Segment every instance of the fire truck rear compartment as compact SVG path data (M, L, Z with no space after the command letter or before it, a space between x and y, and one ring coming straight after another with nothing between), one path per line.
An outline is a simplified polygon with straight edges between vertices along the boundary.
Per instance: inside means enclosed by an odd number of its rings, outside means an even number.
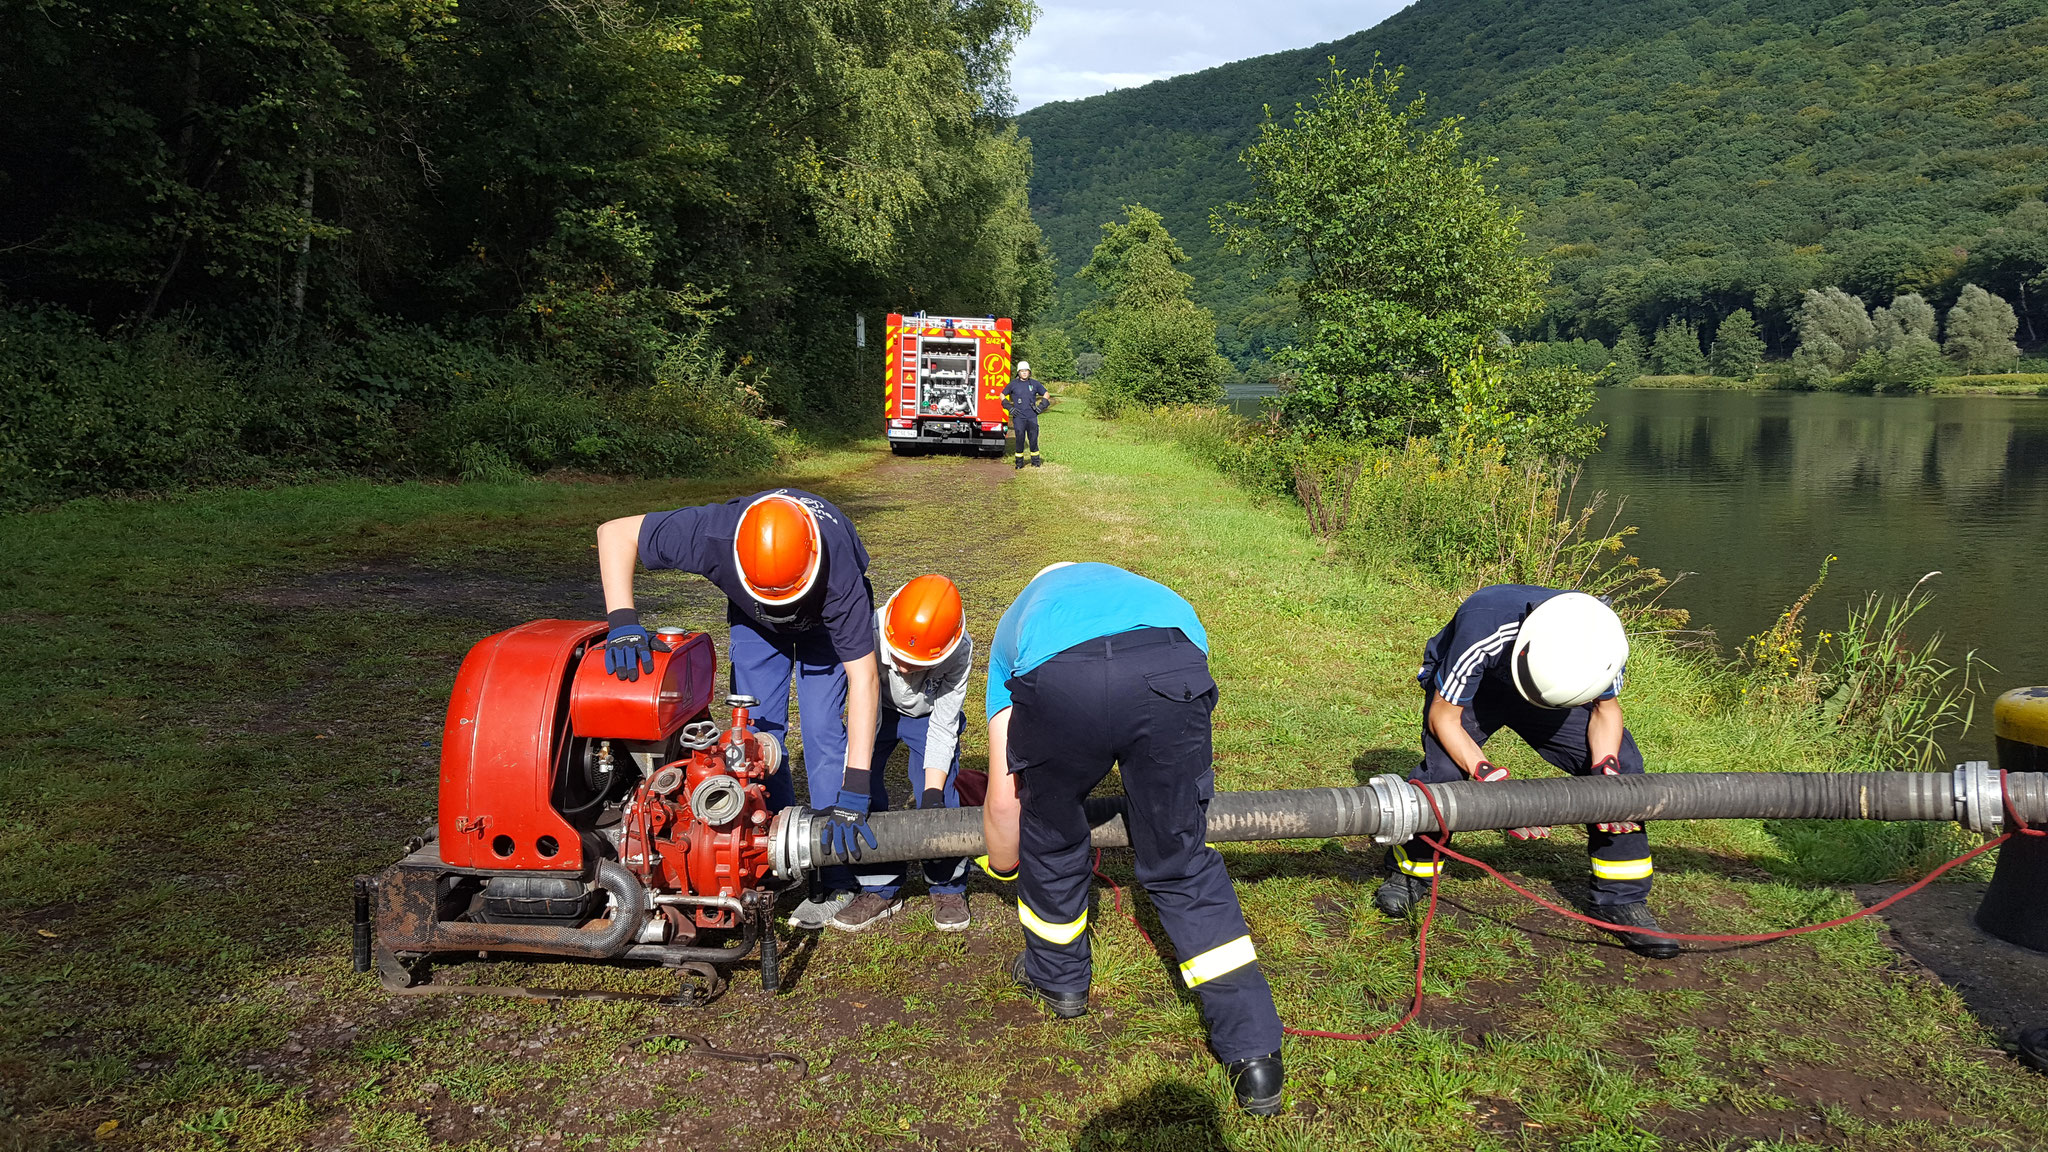
M972 339L928 339L923 340L921 351L922 366L918 416L957 416L971 419L976 410L976 391L978 384L978 343Z

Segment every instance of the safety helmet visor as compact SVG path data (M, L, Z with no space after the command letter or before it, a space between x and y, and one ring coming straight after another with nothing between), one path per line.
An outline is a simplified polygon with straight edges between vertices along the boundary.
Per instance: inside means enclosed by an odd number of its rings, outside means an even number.
M759 497L743 512L734 539L734 561L748 595L764 605L785 605L800 599L813 588L822 563L822 538L813 511L797 499L778 493Z

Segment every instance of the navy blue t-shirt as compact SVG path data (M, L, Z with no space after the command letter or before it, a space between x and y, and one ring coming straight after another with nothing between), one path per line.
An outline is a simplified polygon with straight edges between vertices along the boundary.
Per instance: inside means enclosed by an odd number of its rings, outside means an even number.
M1534 608L1567 590L1527 585L1493 585L1476 590L1460 606L1450 622L1427 643L1417 681L1447 702L1462 706L1471 703L1483 678L1492 677L1511 692L1515 690L1508 664L1522 622ZM1622 675L1618 673L1614 684L1600 699L1614 699L1622 686Z
M765 632L788 634L824 627L841 662L849 662L874 653L872 590L866 574L870 559L848 516L830 502L807 492L784 488L726 502L647 514L639 533L639 558L646 568L688 571L705 577L728 596L728 622L746 622ZM746 508L763 495L786 495L806 505L815 515L822 537L821 571L812 591L795 603L770 607L759 603L746 590L736 563L734 544L738 524Z
M1043 410L1048 396L1047 390L1036 379L1016 377L1004 388L1003 403L1017 418L1033 417Z

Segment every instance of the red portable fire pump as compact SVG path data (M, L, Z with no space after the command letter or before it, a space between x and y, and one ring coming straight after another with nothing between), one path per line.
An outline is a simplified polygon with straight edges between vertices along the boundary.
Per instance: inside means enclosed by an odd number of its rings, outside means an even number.
M541 619L488 637L470 650L458 673L447 713L441 759L438 834L382 873L357 880L355 959L359 972L374 966L392 990L431 991L431 962L486 953L567 959L642 961L682 969L715 986L723 983L716 966L739 960L760 944L763 988L773 991L779 981L773 924L775 863L798 855L776 839L794 834L795 823L769 811L765 780L782 767L782 745L750 725L751 698L728 696L729 722L722 732L711 714L716 665L712 641L704 634L662 628L652 671L629 683L605 673L603 623ZM699 943L705 933L724 938L721 944Z

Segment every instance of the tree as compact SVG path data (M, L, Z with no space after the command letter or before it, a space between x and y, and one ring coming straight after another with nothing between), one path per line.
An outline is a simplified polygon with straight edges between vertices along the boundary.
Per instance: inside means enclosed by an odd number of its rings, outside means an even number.
M1651 349L1651 357L1658 373L1662 375L1699 375L1707 368L1705 358L1701 352L1698 333L1689 321L1674 317L1658 330Z
M1746 309L1737 309L1723 320L1716 331L1710 355L1711 367L1717 376L1747 379L1756 372L1765 350L1765 344L1757 334L1752 314Z
M1064 329L1056 326L1033 326L1020 336L1017 343L1017 359L1031 363L1035 377L1044 380L1066 381L1077 378L1076 354L1071 340Z
M2039 340L2042 327L2036 325L2036 317L2048 302L2048 202L2030 198L2017 206L1970 251L1965 269L1972 281L2020 302L2016 311L2027 328L2030 340Z
M1823 289L1809 289L1804 293L1796 323L1800 342L1793 358L1793 370L1809 387L1828 387L1835 377L1849 370L1876 342L1876 331L1861 299L1834 287Z
M1188 260L1157 214L1140 205L1127 205L1124 222L1103 224L1103 238L1078 276L1102 291L1102 298L1081 314L1103 356L1102 366L1089 380L1097 409L1112 416L1130 404L1149 405L1220 402L1229 366L1217 351L1215 322L1212 314L1187 297L1193 280L1175 266Z
M2003 299L1974 284L1965 286L1946 320L1947 339L1942 351L1949 359L1971 374L1994 373L2008 370L2017 359L2019 351L2013 339L2017 329L2017 318L2011 306Z
M1250 199L1224 205L1210 220L1230 251L1255 255L1262 273L1291 276L1300 307L1295 345L1281 355L1296 379L1277 404L1284 420L1310 430L1391 440L1406 434L1435 410L1445 391L1443 364L1465 358L1474 343L1531 320L1540 309L1543 266L1523 253L1519 214L1506 208L1484 180L1491 161L1464 156L1459 121L1453 117L1429 126L1422 96L1397 109L1400 73L1375 65L1357 79L1335 67L1321 80L1313 106L1296 105L1290 125L1266 118L1257 141L1240 154L1253 185Z
M1642 375L1649 354L1647 344L1638 328L1631 324L1624 326L1613 347L1614 370L1613 379L1615 383L1625 385Z

